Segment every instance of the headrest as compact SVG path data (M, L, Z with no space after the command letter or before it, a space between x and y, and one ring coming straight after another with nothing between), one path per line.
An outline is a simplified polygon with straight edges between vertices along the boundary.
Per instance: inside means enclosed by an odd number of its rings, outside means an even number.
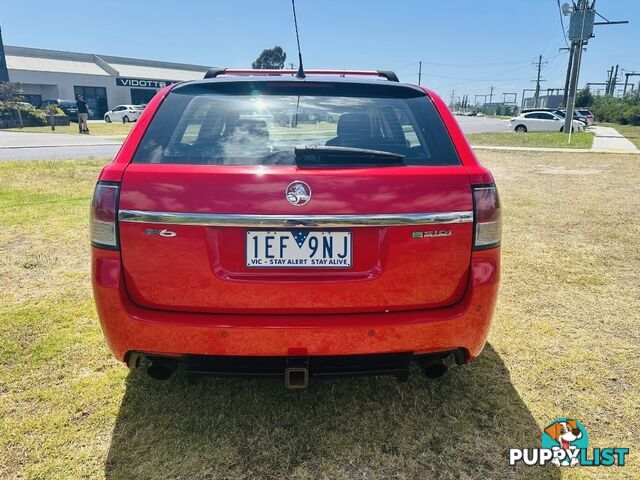
M371 129L369 117L364 113L344 113L339 118L337 126L337 133L338 137L350 136L367 137L371 137Z

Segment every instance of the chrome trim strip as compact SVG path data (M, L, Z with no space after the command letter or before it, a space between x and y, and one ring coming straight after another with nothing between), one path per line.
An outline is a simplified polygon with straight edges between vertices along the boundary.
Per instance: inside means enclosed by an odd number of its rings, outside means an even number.
M433 225L463 223L473 222L473 211L430 213L383 214L363 215L259 215L159 212L131 210L120 210L118 217L121 222L130 222L175 225L209 226L214 227L261 227L271 228L294 227L356 227L379 226L423 225Z

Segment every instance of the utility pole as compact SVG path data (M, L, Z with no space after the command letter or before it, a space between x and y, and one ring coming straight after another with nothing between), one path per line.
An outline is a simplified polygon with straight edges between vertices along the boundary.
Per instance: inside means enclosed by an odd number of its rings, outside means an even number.
M571 75L571 79L568 93L564 129L565 133L571 134L574 109L577 85L581 59L583 44L583 40L576 40L575 45L572 63ZM585 0L584 4L586 4Z
M572 67L572 63L575 47L574 43L572 42L571 46L568 50L569 50L569 59L566 74L564 89L563 95L562 106L566 107L569 87L570 77Z
M291 62L289 64L291 70L294 70L294 64L295 63Z
M607 85L605 91L605 95L614 95L615 90L617 82L618 73L619 65L615 65L615 68L613 65L610 70L607 70L608 77L607 78Z
M507 104L507 96L513 95L513 100L510 102L509 103L517 104L517 93L515 92L503 92L503 103Z
M453 109L454 103L455 94L455 90L452 90L451 96L450 107L452 109Z
M640 76L640 72L625 72L625 82L624 84L623 95L626 94L629 81L629 77L634 76ZM633 90L633 83L631 86L631 90Z
M540 85L541 81L546 81L541 79L541 72L542 68L547 62L542 62L542 55L539 55L538 63L533 65L537 67L537 77L535 81L536 83L535 91L534 96L534 107L538 107L538 103L540 91Z
M615 72L612 77L611 86L611 95L613 96L615 92L615 89L617 84L618 72L619 65L616 65L615 68Z
M419 87L421 84L422 66L422 61L419 61L419 68L418 77L418 81Z
M493 103L492 102L493 93L494 89L494 86L491 86L490 89L489 100L489 104Z
M573 8L569 8L570 14L570 20L568 36L571 41L573 51L571 57L571 74L567 96L567 108L565 117L564 132L571 135L576 93L583 47L587 44L589 39L594 37L593 30L595 25L607 25L625 23L629 23L626 21L611 21L595 11L595 0L590 3L589 0L578 0L573 2ZM596 15L606 21L603 22L595 22Z
M577 6L574 2L574 7L570 19L569 36L572 42L573 55L572 62L571 75L567 97L567 108L563 132L571 135L573 126L573 118L575 103L576 92L580 67L583 46L593 34L593 26L595 15L594 1L590 7L588 0L578 0Z

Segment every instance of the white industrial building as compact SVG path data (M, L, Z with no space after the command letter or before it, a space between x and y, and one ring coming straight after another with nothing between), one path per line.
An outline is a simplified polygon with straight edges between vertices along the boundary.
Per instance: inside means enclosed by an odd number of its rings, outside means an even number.
M5 45L6 64L10 81L19 82L22 86L25 100L37 106L44 100L50 99L73 100L79 95L83 95L89 104L93 118L101 118L106 111L120 104L146 104L160 88L177 81L201 79L209 67L205 66L128 58L104 55L22 47Z

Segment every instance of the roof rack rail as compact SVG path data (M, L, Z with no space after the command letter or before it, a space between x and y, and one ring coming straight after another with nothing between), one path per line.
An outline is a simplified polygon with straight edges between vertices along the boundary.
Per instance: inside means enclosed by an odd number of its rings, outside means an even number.
M208 70L204 76L205 79L211 78L215 78L221 75L265 75L269 76L290 75L295 76L298 70L272 69L238 69L212 68ZM385 70L305 70L305 75L331 75L344 76L348 75L353 76L372 76L381 77L394 82L400 82L397 76L393 71Z

